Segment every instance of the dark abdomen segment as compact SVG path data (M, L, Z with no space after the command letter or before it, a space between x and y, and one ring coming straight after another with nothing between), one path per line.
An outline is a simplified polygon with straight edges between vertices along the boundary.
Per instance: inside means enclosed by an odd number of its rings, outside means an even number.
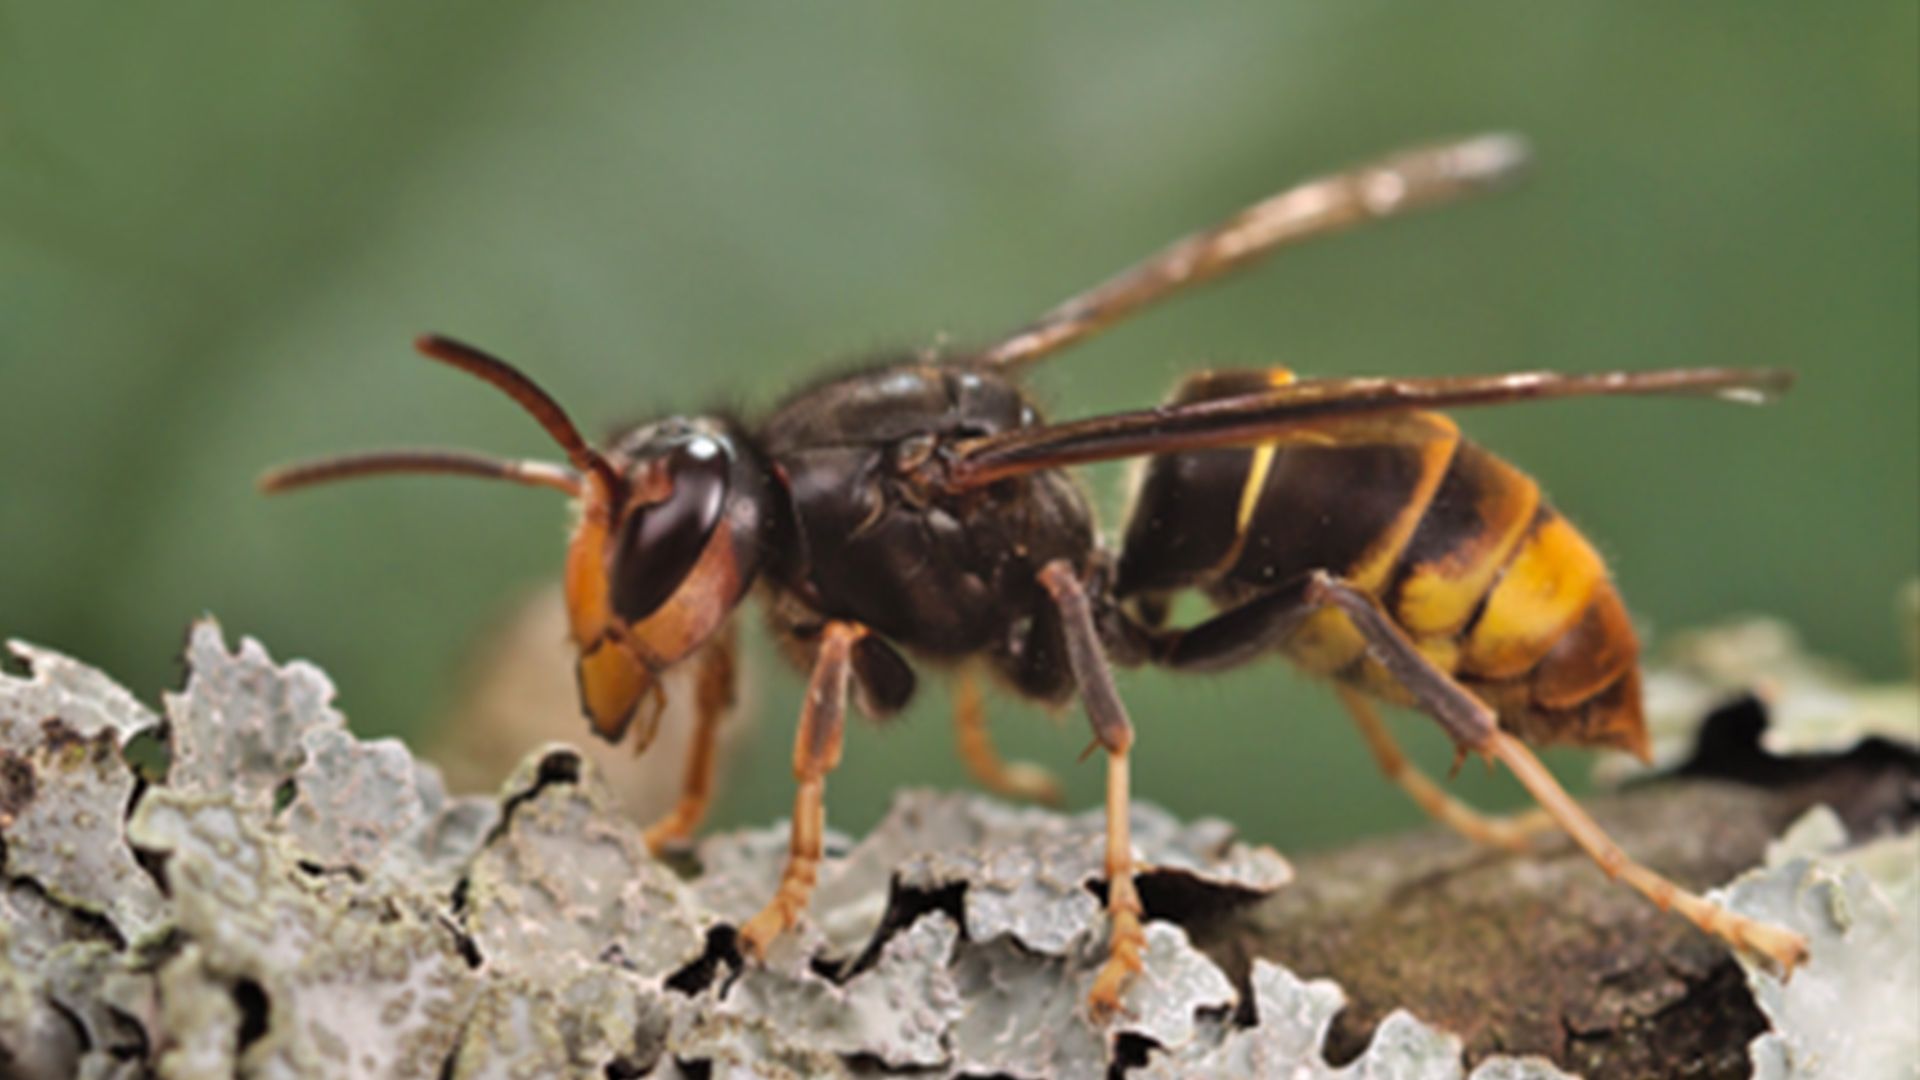
M1114 592L1122 598L1146 599L1184 588L1200 588L1222 607L1234 606L1314 569L1334 573L1375 597L1426 656L1497 710L1503 727L1529 741L1645 750L1635 636L1600 557L1570 523L1545 503L1531 478L1460 436L1451 421L1435 413L1333 421L1261 448L1168 455L1149 462L1130 518ZM1366 653L1366 645L1345 614L1329 609L1310 617L1281 647L1296 664L1404 704L1408 696ZM1178 400L1195 400L1270 385L1283 374L1239 372L1204 376L1183 384Z

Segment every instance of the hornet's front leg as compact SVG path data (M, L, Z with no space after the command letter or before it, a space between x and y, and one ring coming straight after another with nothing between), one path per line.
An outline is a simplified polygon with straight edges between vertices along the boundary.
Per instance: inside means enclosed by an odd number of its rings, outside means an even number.
M833 621L822 630L794 747L794 773L798 782L791 824L789 856L777 891L764 908L740 928L740 943L743 951L762 958L775 938L798 922L817 881L825 825L824 792L826 775L840 762L853 647L868 631L855 623Z
M731 623L699 653L695 691L695 727L684 767L681 795L674 808L646 829L643 838L655 856L689 841L705 816L711 800L716 765L718 733L721 722L735 703L737 683L735 635Z
M1038 576L1060 613L1070 663L1084 708L1096 737L1107 754L1106 824L1107 834L1105 866L1108 881L1109 957L1095 978L1088 1002L1097 1019L1116 1012L1121 994L1132 976L1142 969L1146 941L1142 922L1143 908L1135 886L1130 829L1130 778L1129 753L1133 738L1131 723L1114 685L1086 590L1069 563L1059 559L1043 568Z

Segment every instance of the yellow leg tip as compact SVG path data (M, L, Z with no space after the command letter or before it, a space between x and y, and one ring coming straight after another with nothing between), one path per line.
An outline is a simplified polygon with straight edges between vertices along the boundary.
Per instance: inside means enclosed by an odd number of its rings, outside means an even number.
M691 839L691 830L684 827L676 820L669 818L655 823L643 832L643 840L650 854L657 858L688 843Z
M1109 957L1095 976L1088 998L1089 1011L1096 1022L1103 1023L1119 1011L1120 999L1134 977L1144 970L1143 954L1147 943L1137 908L1122 907L1111 913Z
M1463 814L1457 815L1443 812L1433 814L1475 843L1518 855L1535 854L1541 836L1555 831L1556 827L1550 815L1537 810L1510 817L1485 817L1462 805Z
M1485 845L1515 855L1527 855L1532 853L1534 849L1533 839L1534 833L1511 828L1507 822L1491 821L1483 832L1472 838Z
M777 904L771 904L740 927L738 934L738 945L743 955L755 961L764 960L774 941L791 927L795 920Z
M1096 1023L1103 1023L1120 1012L1120 999L1132 980L1144 967L1136 951L1123 953L1116 951L1105 963L1097 974L1088 996L1089 1011Z
M740 927L737 939L738 947L743 956L750 960L758 961L764 959L770 938L764 928L759 927L757 918Z
M1808 943L1804 937L1786 929L1762 923L1751 923L1738 928L1737 945L1765 960L1777 970L1783 983L1788 981L1796 969L1807 961L1810 955Z
M998 794L1011 798L1051 807L1061 806L1064 801L1063 790L1059 781L1050 771L1029 762L1014 761L1006 763L993 787Z

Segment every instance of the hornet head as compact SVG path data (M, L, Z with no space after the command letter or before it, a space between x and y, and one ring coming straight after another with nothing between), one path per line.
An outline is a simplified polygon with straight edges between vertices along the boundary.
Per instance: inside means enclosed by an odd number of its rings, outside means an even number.
M763 463L727 422L708 418L673 418L635 429L603 452L588 446L564 410L526 376L503 361L451 339L426 335L415 342L420 353L477 376L504 391L538 420L566 453L568 465L499 459L457 451L415 450L375 452L304 462L271 471L260 480L263 491L280 492L340 479L387 473L439 473L474 476L558 489L576 498L577 518L568 547L564 584L583 711L599 735L617 742L638 719L638 748L652 741L665 701L659 673L693 653L721 627L748 590L760 568L770 486Z

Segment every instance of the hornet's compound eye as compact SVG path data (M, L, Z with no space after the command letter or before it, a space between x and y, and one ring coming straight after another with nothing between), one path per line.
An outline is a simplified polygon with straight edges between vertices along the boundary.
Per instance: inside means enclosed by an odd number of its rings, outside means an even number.
M672 488L664 500L636 508L621 523L614 543L610 571L610 602L615 613L629 623L637 623L662 606L693 570L726 509L733 455L720 439L698 433L667 450L663 460Z

